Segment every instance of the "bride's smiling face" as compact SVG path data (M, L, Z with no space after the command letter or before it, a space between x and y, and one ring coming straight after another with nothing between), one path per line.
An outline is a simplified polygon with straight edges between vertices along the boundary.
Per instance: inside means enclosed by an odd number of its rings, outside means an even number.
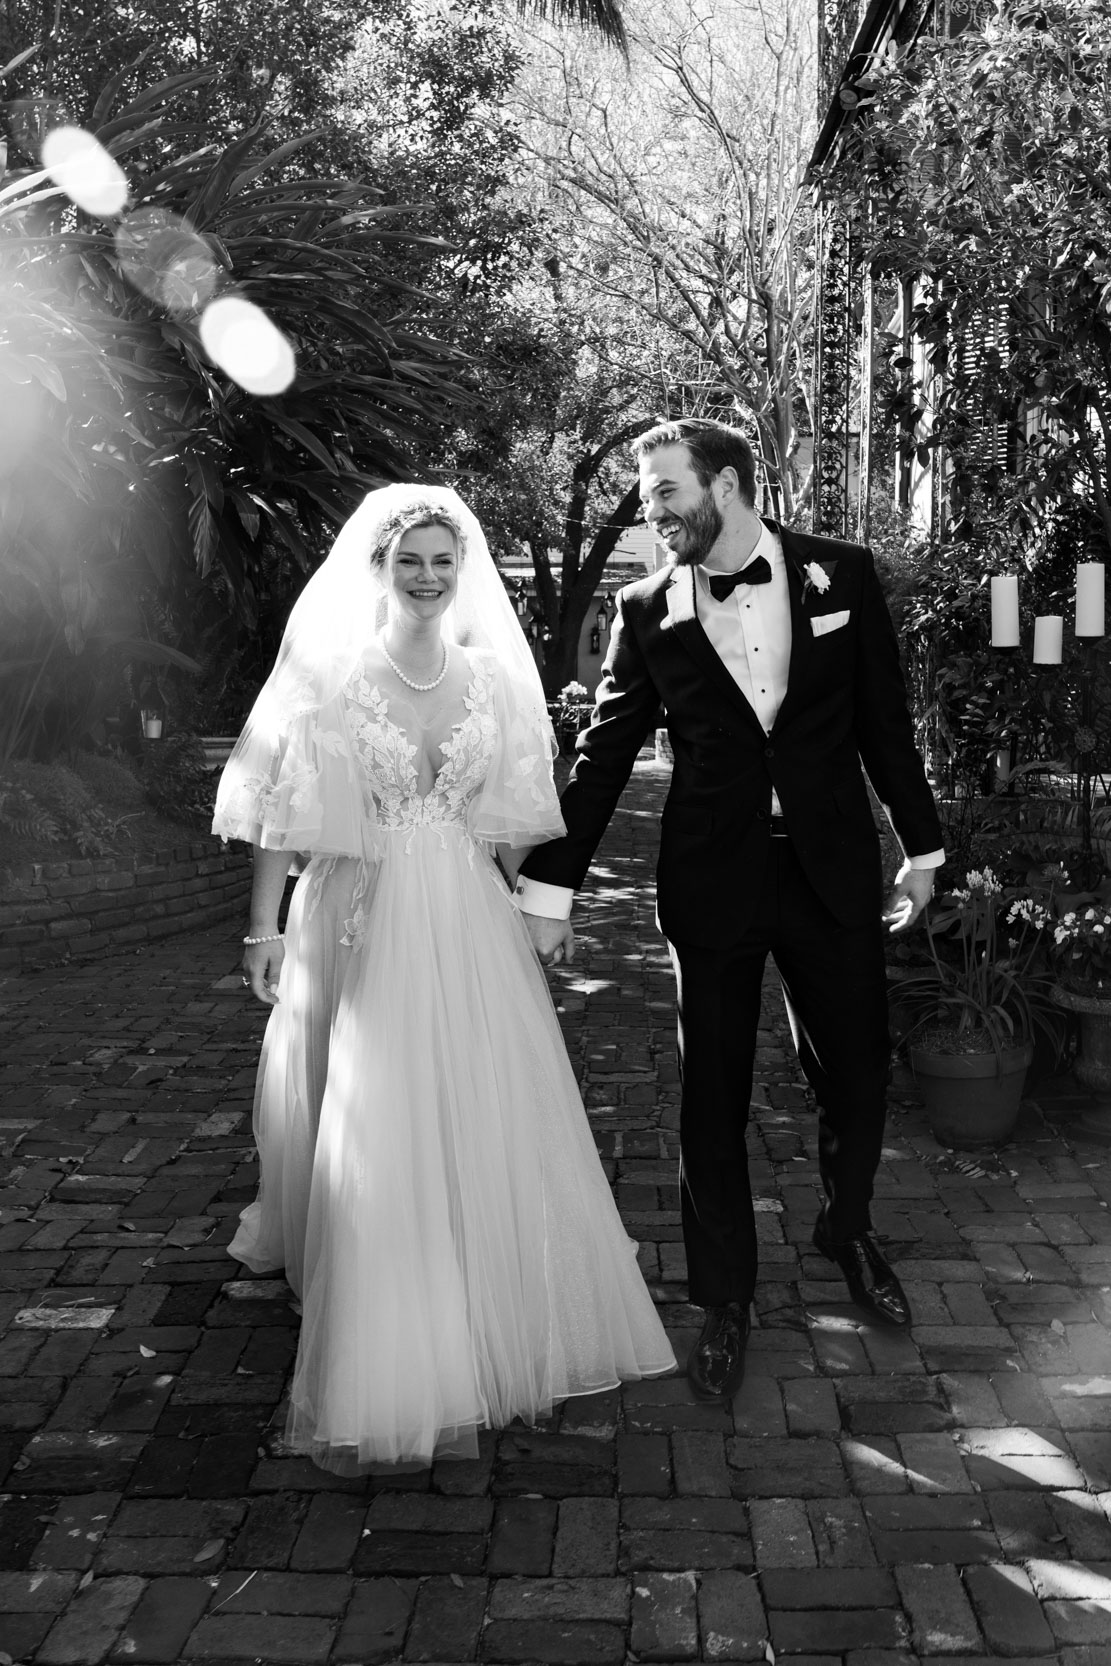
M429 525L408 530L402 536L389 562L389 590L392 602L402 615L421 620L437 619L448 607L457 589L459 560L455 537L451 528L443 525Z

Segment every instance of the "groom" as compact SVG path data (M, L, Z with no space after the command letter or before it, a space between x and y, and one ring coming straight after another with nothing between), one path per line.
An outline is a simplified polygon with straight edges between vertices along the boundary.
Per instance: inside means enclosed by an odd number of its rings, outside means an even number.
M561 804L568 834L535 850L523 865L516 896L542 961L571 957L570 906L662 702L675 760L662 817L656 907L677 975L681 1078L681 1205L691 1300L706 1318L687 1365L692 1388L702 1398L731 1398L742 1382L757 1266L757 1241L745 1143L764 965L770 952L780 973L799 1060L818 1101L818 1166L826 1195L812 1235L815 1246L841 1269L853 1299L884 1323L909 1324L907 1298L872 1234L869 1207L882 1147L889 1056L883 930L904 930L927 904L943 853L941 828L914 740L894 631L867 549L782 529L754 512L754 456L742 434L721 424L687 418L654 427L634 442L645 518L669 549L671 564L622 591L593 717ZM864 775L882 802L907 856L883 907L881 860Z

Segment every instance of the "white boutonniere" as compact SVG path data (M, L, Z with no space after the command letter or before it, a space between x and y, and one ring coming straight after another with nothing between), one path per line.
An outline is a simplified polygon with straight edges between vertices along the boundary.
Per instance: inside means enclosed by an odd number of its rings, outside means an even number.
M803 594L804 598L811 588L821 594L825 593L830 587L831 579L830 574L821 563L814 561L805 564L803 569L804 575Z

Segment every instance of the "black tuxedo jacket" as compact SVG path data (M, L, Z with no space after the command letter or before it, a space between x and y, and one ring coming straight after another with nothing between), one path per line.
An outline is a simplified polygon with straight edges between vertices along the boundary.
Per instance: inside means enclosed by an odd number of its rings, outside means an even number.
M943 835L913 734L894 631L868 549L785 530L769 523L781 538L790 589L792 640L787 691L769 736L712 646L696 614L694 570L669 566L621 591L592 723L578 741L578 758L561 802L568 834L533 851L521 868L526 877L565 887L579 887L662 702L674 757L673 773L662 817L657 877L657 913L661 930L670 940L702 947L730 947L751 919L766 863L773 785L804 872L836 919L849 926L877 920L882 903L880 850L865 783L865 771L908 855L941 848ZM818 562L831 580L825 591L806 582L805 565ZM847 612L846 622L817 635L811 621Z

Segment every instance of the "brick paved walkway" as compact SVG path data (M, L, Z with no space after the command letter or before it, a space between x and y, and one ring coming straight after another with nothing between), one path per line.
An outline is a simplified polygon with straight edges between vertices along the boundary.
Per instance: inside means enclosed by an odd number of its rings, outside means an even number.
M95 965L1 983L0 1138L10 1170L0 1206L0 1663L235 1662L568 1662L789 1660L793 1666L907 1666L916 1661L1048 1660L1076 1666L1111 1663L1111 1147L1082 1131L1087 1099L1058 1084L1026 1108L1016 1143L981 1160L941 1151L897 1082L876 1212L919 1319L909 1336L867 1326L807 1244L817 1201L811 1118L770 985L752 1144L764 1266L747 1383L732 1410L695 1404L681 1376L570 1404L548 1427L486 1437L480 1461L386 1482L339 1481L282 1454L276 1438L297 1323L281 1280L245 1280L222 1250L256 1181L248 1113L263 1012L247 1002L237 978L238 928L215 930ZM691 1340L675 1189L676 1082L671 971L652 922L651 865L663 776L640 768L609 835L582 920L582 960L553 979L600 1148L680 1354Z

